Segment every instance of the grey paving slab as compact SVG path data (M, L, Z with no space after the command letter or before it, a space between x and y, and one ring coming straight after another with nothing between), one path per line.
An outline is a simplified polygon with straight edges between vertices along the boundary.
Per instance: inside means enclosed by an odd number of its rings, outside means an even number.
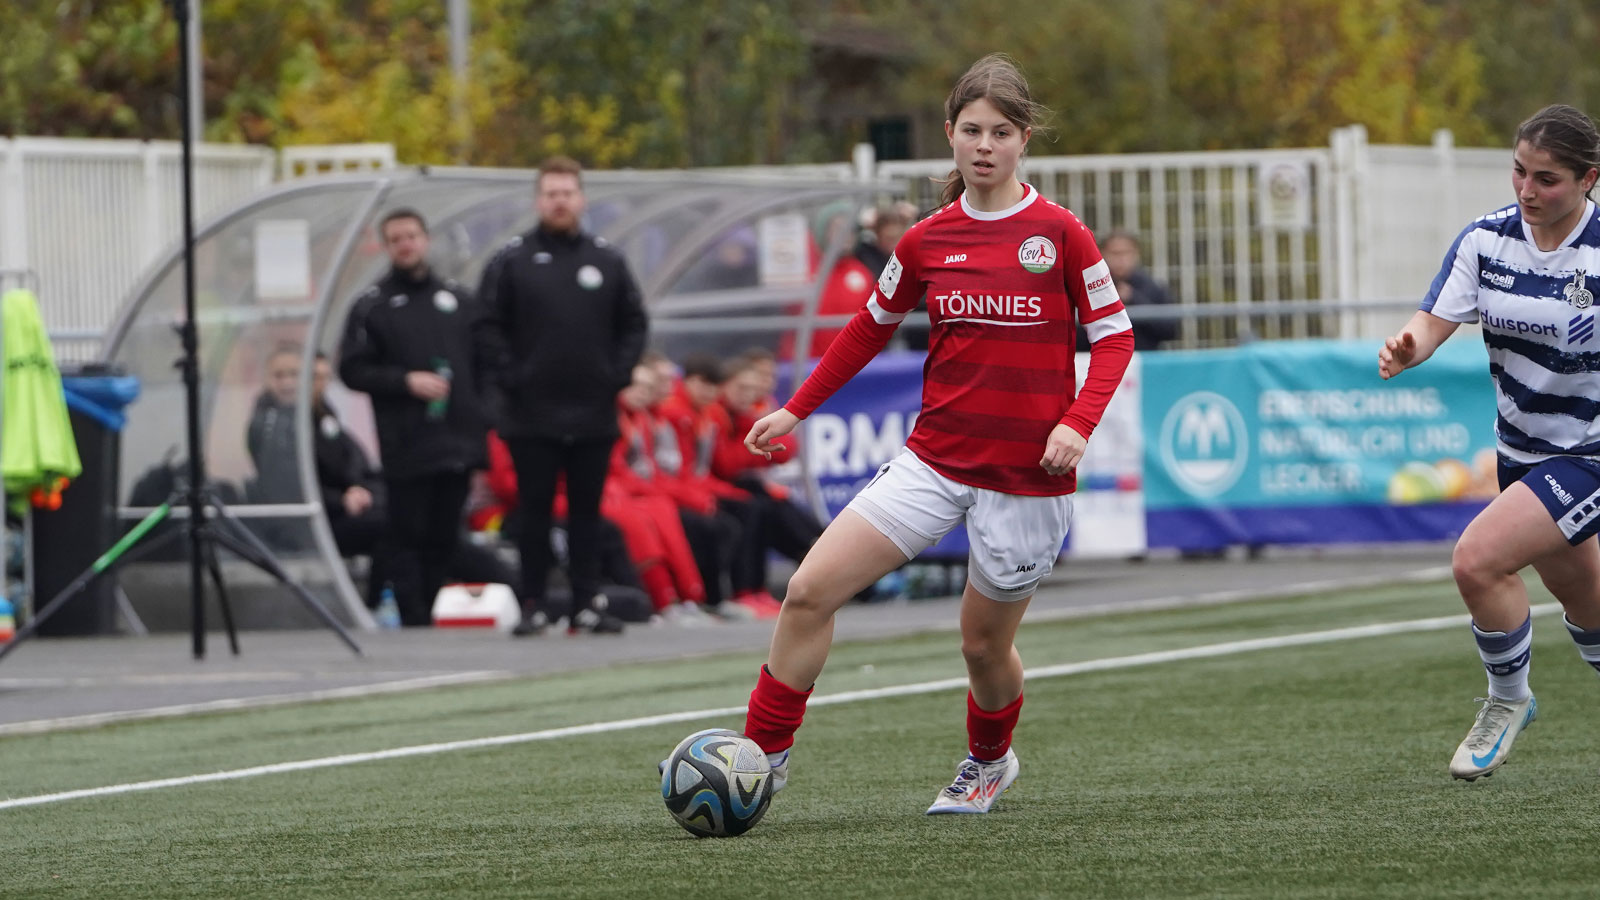
M635 626L619 637L549 635L521 640L486 630L402 630L357 635L365 654L357 658L330 631L259 630L240 632L241 656L231 656L222 633L210 634L206 659L193 660L186 633L137 637L41 638L27 642L0 663L0 735L62 726L61 720L82 717L79 726L122 717L174 714L187 710L287 702L373 690L403 690L459 681L535 675L700 654L764 650L771 635L771 622L717 623L701 628ZM1433 545L1269 553L1258 559L1065 562L1060 565L1032 603L1029 619L1059 618L1103 610L1144 609L1230 601L1303 586L1305 590L1447 575L1450 547ZM874 638L956 627L959 604L956 598L852 605L841 611L835 634L839 640Z

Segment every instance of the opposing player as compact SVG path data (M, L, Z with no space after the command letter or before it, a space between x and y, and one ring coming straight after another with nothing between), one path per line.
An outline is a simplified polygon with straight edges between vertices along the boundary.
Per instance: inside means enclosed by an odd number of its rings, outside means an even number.
M957 168L944 188L943 208L905 233L867 303L830 346L815 370L787 404L756 422L745 440L752 451L765 454L884 347L896 327L925 295L932 326L921 412L906 446L833 521L800 565L788 586L769 653L749 702L745 732L770 755L776 789L788 782L788 750L831 646L834 613L849 599L965 522L972 550L959 620L970 685L967 708L968 751L950 785L939 792L928 813L984 813L1017 776L1020 766L1010 744L1022 705L1023 669L1012 640L1035 588L1051 570L1070 525L1076 466L1132 355L1132 327L1090 232L1075 216L1018 179L1017 170L1039 114L1021 74L1008 58L993 54L974 63L946 99L946 130ZM1092 342L1089 373L1075 393L1074 331L1083 322Z
M1565 609L1565 623L1583 660L1600 669L1600 499L1600 342L1595 339L1594 294L1600 283L1600 215L1589 195L1600 174L1600 134L1585 113L1559 104L1539 111L1519 127L1514 142L1512 182L1517 202L1471 222L1455 241L1417 313L1379 352L1379 374L1386 379L1426 360L1463 323L1480 322L1496 390L1500 494L1466 528L1453 553L1453 575L1471 616L1473 634L1488 675L1488 696L1449 765L1452 776L1470 781L1493 772L1505 762L1519 733L1536 718L1537 704L1529 688L1531 625L1529 600L1518 572L1531 565Z

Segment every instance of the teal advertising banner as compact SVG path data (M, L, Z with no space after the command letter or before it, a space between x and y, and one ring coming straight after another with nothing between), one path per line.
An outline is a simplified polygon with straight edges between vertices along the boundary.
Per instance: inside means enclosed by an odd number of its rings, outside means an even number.
M1494 445L1495 400L1484 348L1469 332L1458 335L1421 366L1384 383L1377 374L1375 342L1290 341L1257 343L1234 349L1143 353L1142 417L1145 446L1145 498L1149 545L1197 548L1244 544L1450 539L1496 493Z

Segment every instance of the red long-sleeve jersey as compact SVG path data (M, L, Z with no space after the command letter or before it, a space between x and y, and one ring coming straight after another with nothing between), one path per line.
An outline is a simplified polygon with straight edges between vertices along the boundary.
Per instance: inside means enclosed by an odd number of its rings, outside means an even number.
M881 350L900 321L926 296L932 327L924 378L922 409L906 445L930 466L957 482L1012 494L1050 496L1074 492L1076 475L1051 476L1039 465L1050 431L1063 423L1087 438L1098 423L1132 356L1131 325L1092 234L1071 212L1045 199L1025 184L1024 199L1009 209L990 213L970 208L964 196L911 228L901 240L865 306L838 337L786 408L804 419ZM1077 387L1074 360L1075 327L1083 322L1091 339L1090 369L1081 390Z

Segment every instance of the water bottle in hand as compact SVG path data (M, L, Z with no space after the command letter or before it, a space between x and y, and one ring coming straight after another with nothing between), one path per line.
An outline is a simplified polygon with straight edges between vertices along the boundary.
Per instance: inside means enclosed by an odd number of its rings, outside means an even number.
M449 400L448 392L445 396L429 401L427 405L427 417L431 420L442 420L448 412ZM433 371L447 382L452 380L453 372L446 359L435 357L432 361Z

